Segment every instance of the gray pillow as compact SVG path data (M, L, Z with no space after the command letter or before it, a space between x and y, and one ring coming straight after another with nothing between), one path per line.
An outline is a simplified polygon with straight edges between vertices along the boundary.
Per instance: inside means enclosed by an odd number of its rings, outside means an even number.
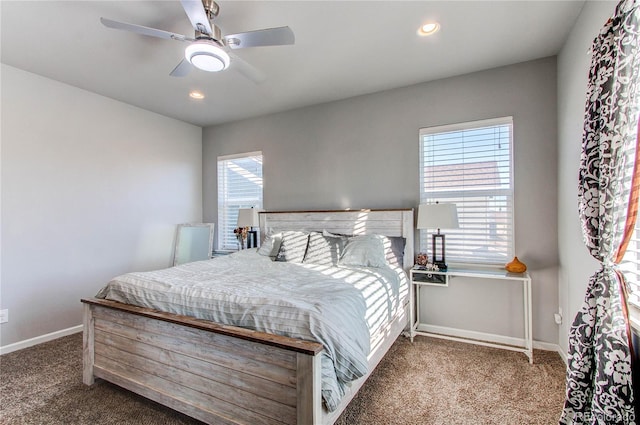
M282 234L282 239L275 261L284 262L292 262L301 263L304 259L308 244L309 234L305 232L293 231L284 231Z
M406 242L406 238L399 236L393 237L389 236L377 235L381 237L383 242L386 262L390 265L393 266L403 267L404 250ZM353 236L347 235L335 234L324 230L322 234L326 237L345 238L349 238Z
M339 265L371 267L387 267L387 262L385 256L383 237L379 235L364 235L362 236L356 236L349 238L344 250L343 254L339 261Z
M392 266L397 266L403 268L404 247L405 249L406 239L403 237L393 237L383 236L383 241L385 252L385 257L388 264Z
M279 251L281 243L282 237L282 231L277 233L272 233L268 234L258 250L257 249L258 254L275 258Z
M307 251L304 258L303 263L307 263L321 265L337 265L347 241L347 237L333 237L325 236L318 232L312 232L309 236Z

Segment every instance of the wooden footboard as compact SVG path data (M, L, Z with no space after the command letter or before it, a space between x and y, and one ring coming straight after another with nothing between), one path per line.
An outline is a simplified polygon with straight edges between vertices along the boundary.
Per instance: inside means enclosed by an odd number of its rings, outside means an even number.
M320 354L323 348L319 343L293 339L156 311L105 300L89 299L83 301L85 310L83 352L84 360L83 383L92 385L95 377L101 378L207 423L224 424L317 424L322 423L322 408L320 384Z

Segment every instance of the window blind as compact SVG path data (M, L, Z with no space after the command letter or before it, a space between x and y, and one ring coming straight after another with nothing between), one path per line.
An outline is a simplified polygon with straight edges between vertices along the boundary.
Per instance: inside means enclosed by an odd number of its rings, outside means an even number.
M514 239L513 224L514 209L513 202L512 141L512 117L438 127L420 129L420 170L421 204L437 203L456 203L460 229L441 229L446 236L446 257L448 263L504 264L513 258L513 243ZM437 229L420 230L420 250L430 253L431 236Z
M263 197L262 152L254 152L240 155L218 158L218 249L238 249L238 242L233 230L237 227L238 209L243 208L262 208Z
M621 261L620 268L625 276L627 282L628 294L628 302L640 308L640 228L637 219L635 230L630 242L629 243L622 262Z
M635 228L627 247L624 257L619 266L624 275L627 282L628 302L640 308L640 217L636 217ZM619 158L631 169L626 174L628 177L622 183L630 188L632 182L632 174L631 170L635 162L635 150L623 151L623 158ZM621 210L625 212L617 218L617 225L622 233L626 220L626 209ZM623 200L627 203L631 200ZM640 182L635 183L640 185Z

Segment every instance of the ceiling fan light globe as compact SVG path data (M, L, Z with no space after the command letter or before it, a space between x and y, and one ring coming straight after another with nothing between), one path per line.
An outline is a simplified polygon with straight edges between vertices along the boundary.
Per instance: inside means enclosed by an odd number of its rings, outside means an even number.
M194 42L185 48L185 56L186 60L199 69L210 72L217 72L228 68L230 61L229 55L221 48L209 42Z
M190 62L196 67L202 70L210 72L218 72L223 70L226 68L224 63L216 56L205 54L198 53L191 56Z

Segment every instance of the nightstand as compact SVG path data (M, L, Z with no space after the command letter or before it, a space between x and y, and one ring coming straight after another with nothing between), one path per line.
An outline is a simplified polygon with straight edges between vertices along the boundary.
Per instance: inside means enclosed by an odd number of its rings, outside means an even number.
M531 278L529 273L509 273L503 269L478 267L473 269L449 268L446 272L425 270L414 266L410 271L410 325L409 336L412 342L415 335L420 335L453 340L521 352L527 356L530 363L533 363L532 314L531 291ZM421 289L437 286L444 288L448 287L451 280L456 277L462 277L484 279L494 279L508 284L521 283L523 290L523 307L524 331L523 346L517 346L450 335L446 335L429 332L423 327L420 301Z
M211 253L210 258L215 258L228 255L238 251L232 250L216 250Z

